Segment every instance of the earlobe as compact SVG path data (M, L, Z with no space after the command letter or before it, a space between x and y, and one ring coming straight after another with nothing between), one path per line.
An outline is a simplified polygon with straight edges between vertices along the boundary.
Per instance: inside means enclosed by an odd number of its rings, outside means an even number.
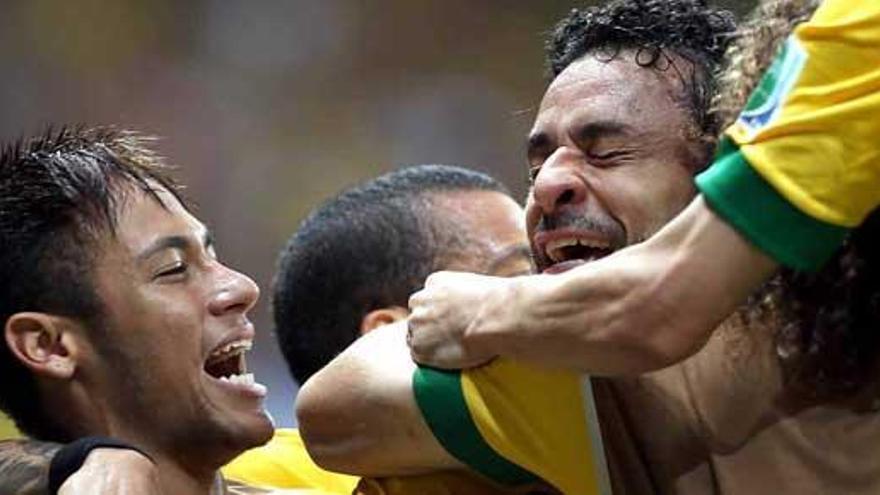
M25 366L38 375L63 380L71 378L76 368L74 339L69 331L70 319L44 313L30 312L15 313L8 319L4 328L5 341L12 354Z
M363 335L377 328L397 322L406 319L409 315L408 309L400 306L392 306L374 310L368 313L362 318L360 328L360 334Z

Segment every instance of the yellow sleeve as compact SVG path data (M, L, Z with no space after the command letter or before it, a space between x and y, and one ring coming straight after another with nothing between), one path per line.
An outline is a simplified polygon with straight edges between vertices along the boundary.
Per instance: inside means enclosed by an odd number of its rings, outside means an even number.
M13 421L9 417L4 414L0 413L0 440L13 439L21 438L22 436L16 427Z
M532 482L537 477L553 485L564 493L591 494L610 494L610 485L588 377L566 372L553 371L500 359L487 366L464 372L447 372L421 367L414 376L413 386L417 401L427 422L440 443L456 458L497 482L514 485Z
M245 452L222 469L223 475L229 479L255 486L284 489L309 488L317 490L309 493L322 493L344 495L350 495L358 483L357 477L326 471L315 464L308 454L297 429L277 429L272 439L265 445Z
M785 44L782 52L756 89L743 112L727 134L751 167L790 203L816 220L842 227L856 227L880 202L880 75L880 2L873 0L825 0L811 20L799 26Z

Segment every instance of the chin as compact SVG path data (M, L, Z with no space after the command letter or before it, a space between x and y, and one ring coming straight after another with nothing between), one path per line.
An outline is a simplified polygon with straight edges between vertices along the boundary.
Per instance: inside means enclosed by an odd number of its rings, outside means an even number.
M254 413L248 414L248 417L235 421L236 425L233 434L243 449L248 449L260 446L267 442L273 437L275 429L273 420L265 410L262 410L258 413Z
M264 411L258 426L254 430L254 441L257 446L262 445L269 441L273 437L275 430L274 422L268 412Z
M202 438L200 454L205 459L210 457L211 463L219 467L227 464L246 451L264 445L274 436L274 426L267 413L257 417L251 417L245 418L239 417L215 418L213 432L209 438ZM208 448L208 444L212 445L213 449ZM213 455L209 454L209 450L213 452Z

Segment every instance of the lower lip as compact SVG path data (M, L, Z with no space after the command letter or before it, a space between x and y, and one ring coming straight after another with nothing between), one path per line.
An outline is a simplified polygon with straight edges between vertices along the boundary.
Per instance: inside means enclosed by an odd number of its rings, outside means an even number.
M257 399L262 399L266 397L267 393L267 386L255 382L250 384L242 383L236 383L218 379L206 374L210 379L220 387L231 392L241 395Z
M568 261L562 262L551 265L545 269L544 269L542 273L547 274L557 274L565 272L577 267L583 265L588 262L584 260L570 260Z

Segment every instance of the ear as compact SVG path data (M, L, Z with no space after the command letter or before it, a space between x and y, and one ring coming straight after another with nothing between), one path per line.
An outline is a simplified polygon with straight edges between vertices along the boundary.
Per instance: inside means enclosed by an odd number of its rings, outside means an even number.
M366 314L361 321L360 330L361 336L379 327L383 326L403 320L407 318L409 314L408 309L400 306L391 306L374 310Z
M37 312L21 312L13 315L8 319L4 328L5 341L12 354L24 365L36 374L62 380L71 378L76 368L76 338L72 330L73 323L69 318Z

